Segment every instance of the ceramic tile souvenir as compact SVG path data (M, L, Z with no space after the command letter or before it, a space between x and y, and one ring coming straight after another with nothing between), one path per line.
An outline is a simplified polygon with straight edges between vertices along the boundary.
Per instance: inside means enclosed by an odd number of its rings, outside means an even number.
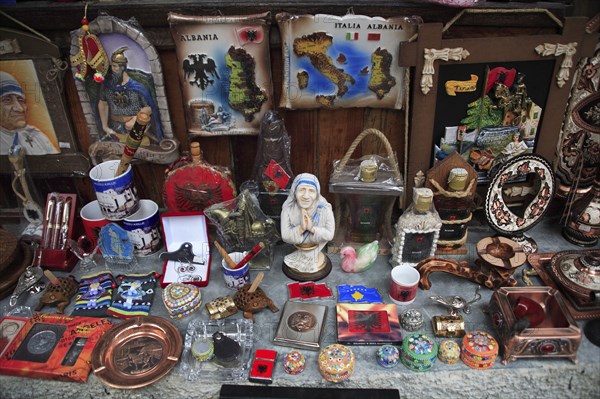
M392 344L399 345L402 341L402 335L397 310L395 304L337 304L337 337L338 343L349 345L371 345Z
M331 15L294 15L286 13L279 13L277 18L282 38L282 47L284 71L282 93L280 106L293 109L367 107L401 109L404 99L404 68L398 67L399 42L406 41L416 32L418 20L414 18L397 17L388 19L349 14L342 17Z
M355 360L355 356L351 349L343 345L337 344L332 344L322 349L319 354L318 360L320 373L327 381L335 383L342 382L350 378L354 371Z
M242 134L258 134L262 115L271 108L272 90L269 54L269 12L244 16L188 16L169 12L168 19L176 48L179 75L183 97L189 136L206 136Z
M179 142L174 139L159 54L135 18L127 21L108 15L100 15L88 24L86 18L82 27L71 32L71 64L80 101L84 110L92 144L88 150L95 164L108 159L118 159L123 154L128 135L135 122L137 113L144 107L150 107L151 119L138 150L134 152L136 158L159 164L169 164L179 157Z
M202 303L202 296L198 287L189 284L175 283L171 283L164 289L162 294L165 307L170 317L176 319L188 316L200 307Z

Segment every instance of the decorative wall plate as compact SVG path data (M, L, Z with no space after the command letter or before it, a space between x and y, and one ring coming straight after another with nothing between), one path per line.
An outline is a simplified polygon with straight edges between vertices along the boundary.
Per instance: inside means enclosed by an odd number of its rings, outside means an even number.
M554 194L555 188L554 176L551 166L543 157L533 154L521 154L506 162L494 177L488 189L485 202L485 210L487 219L491 227L499 233L507 236L524 246L523 234L538 223L547 211ZM513 209L509 208L503 199L503 188L513 179L522 179L534 175L536 181L532 182L534 189L533 197L528 204L526 197L522 206L522 215L515 213ZM535 248L530 250L535 253Z
M175 365L179 360L182 350L182 337L177 327L166 319L154 316L141 316L119 323L109 330L100 340L96 346L92 355L92 368L97 378L110 387L121 389L131 389L140 388L151 384L165 376Z

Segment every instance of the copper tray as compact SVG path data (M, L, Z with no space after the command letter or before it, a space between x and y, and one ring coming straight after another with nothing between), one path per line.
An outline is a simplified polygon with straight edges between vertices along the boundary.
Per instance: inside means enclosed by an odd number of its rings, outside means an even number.
M98 379L108 386L121 389L133 389L150 385L165 376L175 365L179 360L182 350L182 337L178 329L168 320L154 316L140 316L125 321L118 324L105 333L95 347L92 356L92 368Z
M596 307L585 309L574 305L574 304L568 293L564 292L556 283L546 270L546 269L555 253L551 252L552 253L535 253L528 255L527 259L531 266L538 274L543 283L560 291L569 300L565 301L566 306L571 314L576 320L580 320L600 318L600 308Z

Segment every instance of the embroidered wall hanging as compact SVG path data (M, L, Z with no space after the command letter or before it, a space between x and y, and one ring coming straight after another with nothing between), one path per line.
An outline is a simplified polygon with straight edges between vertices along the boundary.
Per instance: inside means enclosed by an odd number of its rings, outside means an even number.
M282 38L283 70L283 84L280 106L293 109L366 107L401 109L404 97L404 68L398 67L399 42L408 40L415 32L420 19L416 18L397 17L388 19L348 14L342 17L321 14L315 15L295 15L280 13L277 18Z
M179 75L185 108L187 128L189 136L244 135L254 135L258 133L262 116L271 107L272 89L269 50L269 12L245 16L191 16L169 13L168 19L172 35L175 42Z

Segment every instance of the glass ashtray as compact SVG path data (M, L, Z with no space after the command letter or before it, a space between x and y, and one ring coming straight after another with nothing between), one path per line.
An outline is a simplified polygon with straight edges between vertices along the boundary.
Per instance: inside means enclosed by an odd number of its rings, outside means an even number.
M177 371L181 375L188 381L210 381L227 382L247 380L251 360L253 341L253 323L247 319L226 319L224 320L194 320L189 323L185 337L184 347L181 357L181 361ZM239 344L239 352L236 357L225 362L219 360L215 355L206 360L201 361L191 352L196 341L211 341L215 333L220 333L233 340Z

